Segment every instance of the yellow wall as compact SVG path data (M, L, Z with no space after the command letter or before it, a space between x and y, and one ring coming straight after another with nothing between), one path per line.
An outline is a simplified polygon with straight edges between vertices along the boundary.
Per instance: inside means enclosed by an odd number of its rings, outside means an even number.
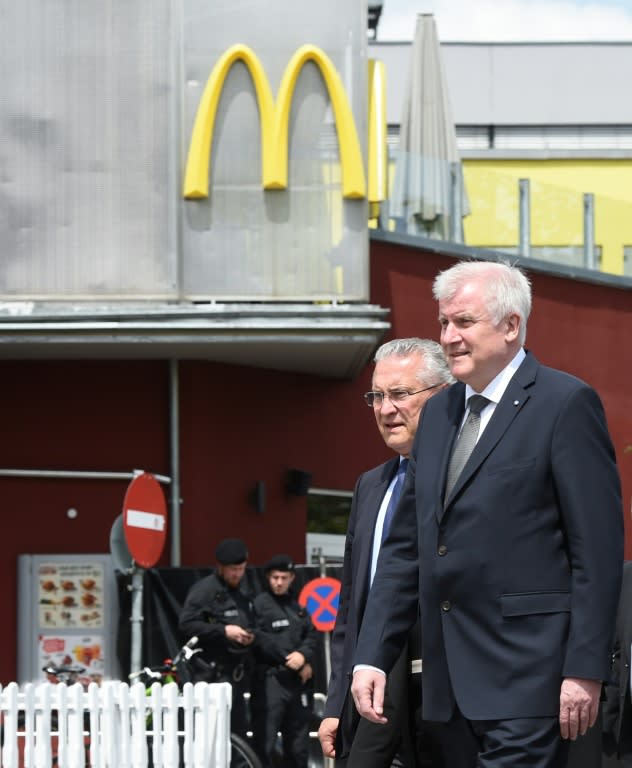
M471 212L464 220L465 241L467 245L485 247L516 247L519 242L519 204L518 181L522 178L530 178L531 242L532 246L583 246L583 194L594 194L595 228L595 244L601 247L603 271L623 275L623 245L632 246L632 160L574 160L479 160L469 159L464 161L464 176Z

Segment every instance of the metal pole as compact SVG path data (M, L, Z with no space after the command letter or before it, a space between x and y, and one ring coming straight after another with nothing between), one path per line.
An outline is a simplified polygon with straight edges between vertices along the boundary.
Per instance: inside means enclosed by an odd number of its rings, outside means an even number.
M143 617L142 613L143 597L143 569L138 567L134 564L132 567L132 581L130 589L132 593L131 606L131 648L130 673L140 672L142 666L142 629Z
M28 477L48 479L96 479L101 480L105 479L118 480L133 479L143 470L136 470L129 472L89 471L72 471L29 469L0 469L0 476L9 477ZM171 483L171 478L166 476L151 473L156 480L163 484L167 484Z
M325 665L326 667L326 680L329 681L331 673L330 653L331 637L331 633L327 631L324 635ZM319 558L320 577L326 577L326 558L320 549Z
M530 258L531 254L530 231L531 231L530 222L530 183L529 179L519 179L519 255L524 258Z
M331 633L327 631L324 635L325 663L326 667L326 679L327 685L331 675L330 653L331 639ZM320 548L319 551L319 557L320 577L326 577L326 559ZM334 768L335 763L333 759L329 758L324 758L324 768Z
M589 269L597 269L594 239L594 195L590 193L586 193L583 197L584 245L584 266Z
M170 381L170 451L171 473L172 480L171 485L171 497L170 501L171 511L171 556L170 560L171 566L181 566L181 557L180 478L179 449L180 442L179 431L179 378L178 361L173 359L169 363Z
M457 243L463 243L462 227L461 166L460 162L452 162L450 165L450 191L451 209L450 213L451 217L451 241Z

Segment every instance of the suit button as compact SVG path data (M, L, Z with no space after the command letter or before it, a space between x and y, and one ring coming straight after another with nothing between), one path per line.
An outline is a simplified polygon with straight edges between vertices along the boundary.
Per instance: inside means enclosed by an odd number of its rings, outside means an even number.
M448 550L446 545L442 544L438 547L437 551L439 556L443 556L447 554Z
M450 611L451 607L451 606L450 602L446 600L441 603L441 609L445 612L446 612Z

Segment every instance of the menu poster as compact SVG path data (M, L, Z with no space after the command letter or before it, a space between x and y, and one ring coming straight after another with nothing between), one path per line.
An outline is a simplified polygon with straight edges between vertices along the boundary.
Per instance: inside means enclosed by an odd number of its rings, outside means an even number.
M65 634L40 635L38 645L38 667L42 671L41 675L44 679L47 675L43 672L43 668L50 665L57 666L74 667L77 671L77 679L63 681L69 683L78 682L86 686L92 682L100 683L103 678L104 661L101 636L95 635L84 636ZM60 682L53 676L47 676L51 682Z
M39 565L38 582L39 625L42 629L64 628L74 629L99 628L104 626L103 606L104 584L104 565L98 562L74 563L50 562Z

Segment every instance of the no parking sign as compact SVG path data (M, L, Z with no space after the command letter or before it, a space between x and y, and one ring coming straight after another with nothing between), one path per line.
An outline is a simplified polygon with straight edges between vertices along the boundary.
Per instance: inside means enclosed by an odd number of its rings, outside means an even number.
M340 580L330 577L320 577L307 582L303 587L299 595L299 604L307 610L316 629L323 632L332 631L334 627L338 609L341 585Z

